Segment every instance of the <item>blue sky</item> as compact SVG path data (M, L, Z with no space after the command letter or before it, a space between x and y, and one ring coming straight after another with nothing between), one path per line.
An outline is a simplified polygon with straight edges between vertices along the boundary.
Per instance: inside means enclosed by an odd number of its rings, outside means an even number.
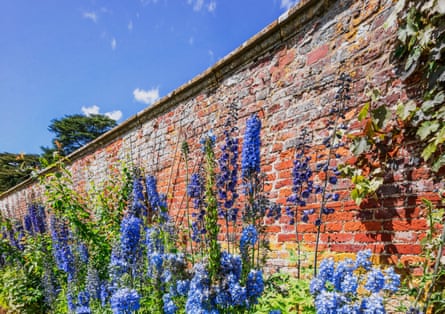
M285 0L37 0L0 0L0 152L27 153L41 153L40 146L50 146L53 135L46 130L52 119L62 117L67 114L82 114L100 113L109 115L120 123L148 106L159 97L167 94L205 70L276 19L297 1Z

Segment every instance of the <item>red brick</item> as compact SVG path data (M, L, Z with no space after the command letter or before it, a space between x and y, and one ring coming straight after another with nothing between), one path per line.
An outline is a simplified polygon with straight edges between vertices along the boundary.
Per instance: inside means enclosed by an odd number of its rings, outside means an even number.
M269 233L276 233L281 232L281 227L276 225L272 225L274 226L267 226L266 228L266 232Z
M427 229L427 225L426 220L422 219L415 219L411 220L394 220L388 221L384 223L384 229L386 230L403 231L409 231L411 230L416 231L421 230L425 230Z
M321 235L321 241L324 242L348 242L352 240L353 240L354 236L352 234L338 233L326 233Z
M296 239L296 234L278 234L278 242L283 242L296 241L297 237Z
M323 58L328 54L329 50L329 45L326 44L314 50L307 55L307 65L310 65L318 61Z

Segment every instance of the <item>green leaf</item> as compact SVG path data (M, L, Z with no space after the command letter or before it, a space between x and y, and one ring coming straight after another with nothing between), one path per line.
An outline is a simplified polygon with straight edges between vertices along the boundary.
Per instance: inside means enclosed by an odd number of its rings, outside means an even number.
M434 163L431 169L434 172L438 172L445 164L445 156L443 153Z
M391 113L388 109L387 111L386 105L382 105L377 108L371 111L373 121L378 127L379 129L383 129L387 124L387 123L391 117Z
M411 100L406 103L407 104L399 103L396 113L403 121L405 121L413 115L413 114L417 109L416 103L413 101Z
M442 125L442 127L440 131L435 136L434 144L437 145L439 145L445 142L445 126Z
M429 135L435 132L439 129L440 125L438 121L436 120L432 120L434 121L424 121L419 128L416 133L420 138L421 140L425 140Z
M434 99L425 101L422 105L421 107L422 111L426 112L431 109L435 107L437 105L443 104L445 100L445 93L442 91L435 95Z
M431 155L435 153L437 149L437 145L434 144L436 143L430 143L422 152L421 157L426 161L428 161L431 156Z
M373 178L373 179L369 181L369 192L374 193L380 188L383 183L383 178Z
M367 102L360 111L358 115L358 120L361 121L368 115L370 104L371 103Z
M368 151L370 149L370 145L368 144L367 137L359 137L361 138L356 138L354 139L352 144L351 145L351 150L354 155L359 155L363 153Z
M412 75L417 68L418 63L421 55L422 49L418 47L415 48L415 49L411 51L408 57L404 68L404 72L402 75L402 80L405 80Z
M431 41L431 37L435 29L433 26L429 25L427 25L424 29L419 32L418 37L419 41L419 45L426 48L426 47L430 45Z

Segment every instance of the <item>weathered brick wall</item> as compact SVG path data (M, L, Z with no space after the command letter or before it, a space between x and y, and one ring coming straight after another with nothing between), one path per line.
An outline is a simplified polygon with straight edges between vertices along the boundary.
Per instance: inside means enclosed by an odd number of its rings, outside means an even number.
M399 99L406 100L412 93L397 77L390 56L395 39L396 27L385 29L384 22L394 7L393 0L323 0L303 0L299 5L205 72L107 134L72 155L70 168L76 185L81 189L88 188L90 181L100 185L101 180L112 173L119 160L130 162L157 176L160 191L168 194L170 207L175 215L183 200L185 187L185 168L180 156L180 144L185 140L189 143L194 167L200 155L199 138L211 128L222 142L222 129L231 103L238 107L240 135L244 132L245 121L251 113L258 113L262 120L262 170L266 175L266 188L271 199L283 205L291 192L292 181L291 175L295 144L299 129L305 125L314 132L314 145L319 145L326 132L326 125L335 94L335 81L341 71L348 72L353 79L352 98L347 115L351 129L359 131L362 126L356 119L358 111L368 99L364 92L367 87L379 88L384 95L384 101L390 106L395 107ZM426 197L437 201L433 179L424 168L417 169L409 163L410 151L400 151L398 158L399 168L387 180L380 193L380 199L365 201L360 208L349 198L350 181L342 178L335 187L341 195L340 201L329 204L337 210L323 224L320 248L343 252L353 252L367 247L389 260L408 264L417 258L421 248L419 243L426 230L425 214L421 206L421 199ZM268 233L272 249L271 266L289 266L289 250L296 247L296 232L284 216L280 221L270 222ZM0 209L9 215L23 216L27 203L44 197L42 187L32 182L27 182L0 196ZM309 248L314 246L316 230L312 220L309 224L300 223L298 228L300 238ZM350 160L348 152L343 149L341 163Z

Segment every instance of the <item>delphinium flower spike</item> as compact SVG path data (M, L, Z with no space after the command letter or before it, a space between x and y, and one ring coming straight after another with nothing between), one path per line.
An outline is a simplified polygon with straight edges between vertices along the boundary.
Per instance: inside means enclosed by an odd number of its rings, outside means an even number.
M230 222L235 228L238 215L238 209L235 204L238 197L237 189L238 173L238 139L234 133L238 130L233 125L236 120L236 106L231 106L231 111L225 125L224 136L225 137L224 142L221 146L221 154L218 160L219 172L216 180L216 184L218 195L218 211L220 216L224 218L226 230L226 240L229 252L230 250L230 241L229 228Z
M399 289L400 283L400 275L396 274L391 266L383 272L378 268L372 266L370 259L371 255L369 250L358 252L355 261L351 259L346 259L335 264L333 258L325 259L320 263L319 272L312 280L310 286L310 292L314 296L315 300L316 313L386 313L384 306L384 298L392 295Z

